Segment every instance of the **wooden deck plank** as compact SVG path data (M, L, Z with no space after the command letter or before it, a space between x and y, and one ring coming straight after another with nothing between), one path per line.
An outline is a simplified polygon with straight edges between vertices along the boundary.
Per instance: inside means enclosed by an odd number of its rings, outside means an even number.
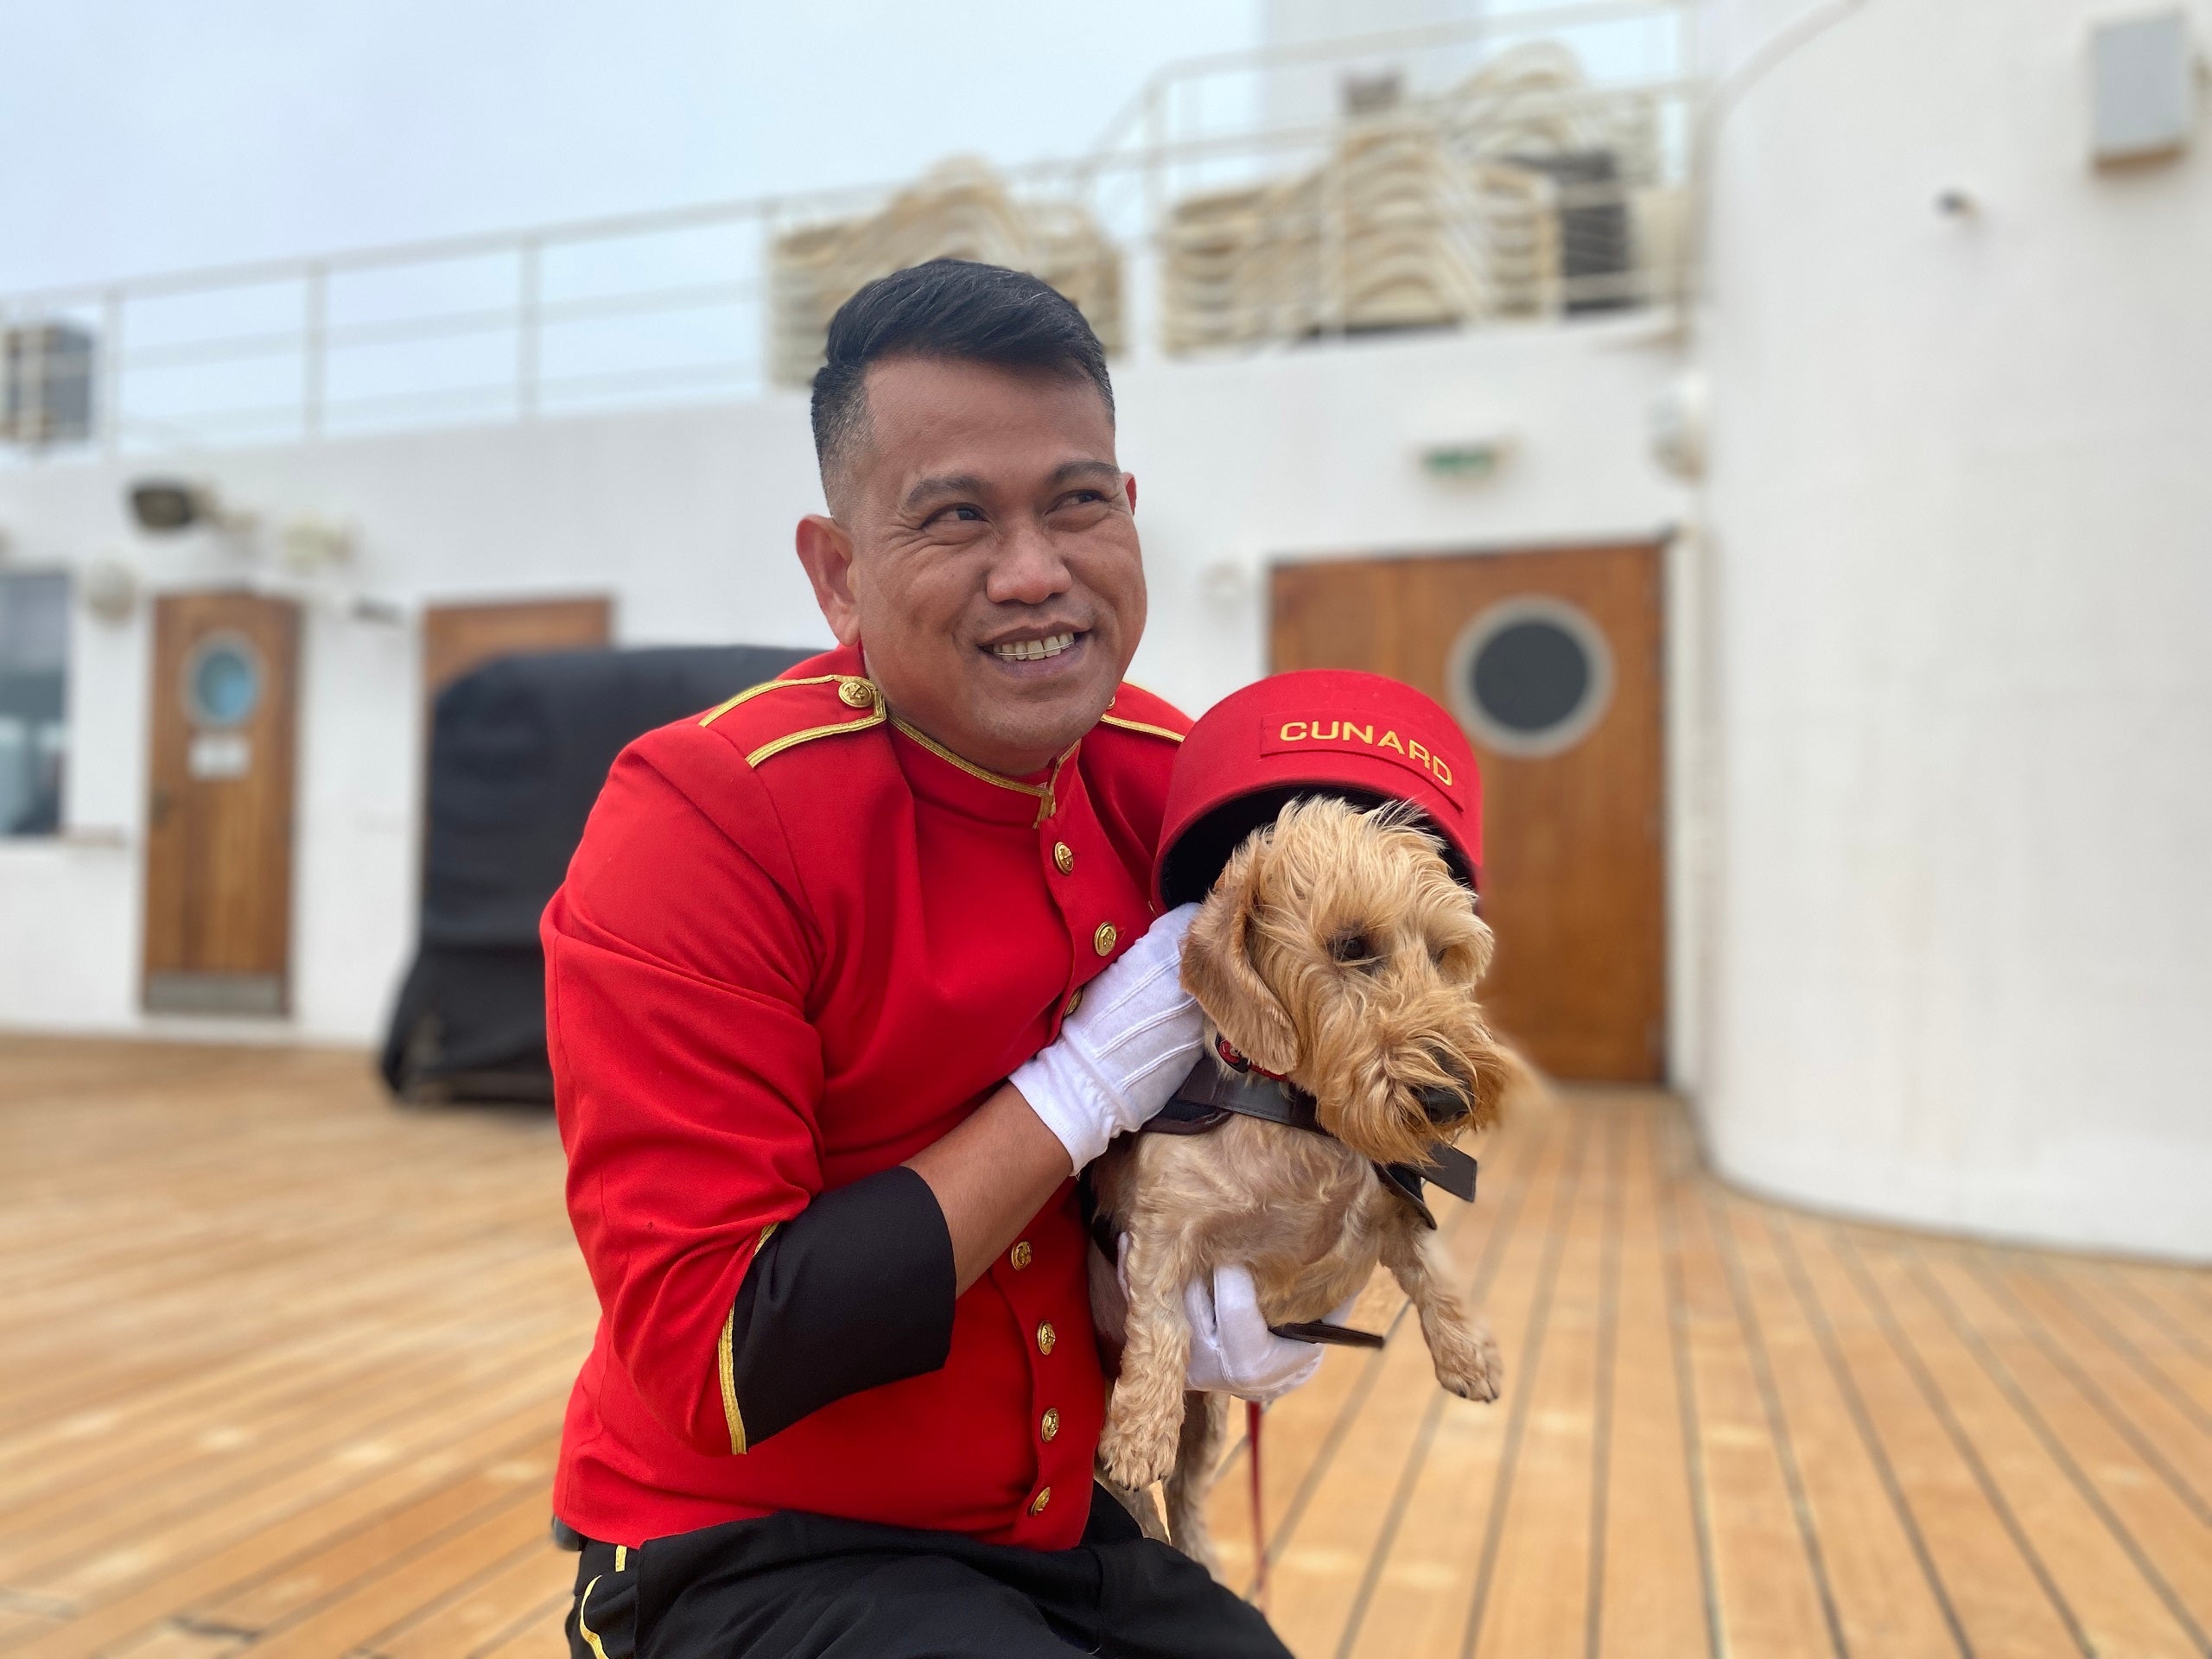
M1526 1338L1535 1301L1536 1274L1556 1212L1558 1173L1579 1150L1579 1139L1556 1117L1522 1126L1529 1154L1517 1177L1492 1184L1492 1211L1456 1251L1471 1304L1487 1319L1499 1344L1505 1378L1502 1400L1482 1407L1455 1400L1437 1389L1432 1375L1416 1376L1414 1394L1383 1408L1419 1421L1415 1434L1389 1476L1389 1497L1369 1526L1364 1564L1333 1643L1338 1654L1454 1651L1465 1639L1473 1579L1491 1516L1490 1504L1516 1391L1525 1387L1530 1355Z
M2212 1274L1931 1238L1800 1216L1720 1188L1700 1169L1681 1107L1659 1095L1586 1091L1491 1138L1478 1206L1445 1206L1446 1243L1502 1338L1507 1397L1485 1408L1444 1396L1396 1289L1378 1275L1357 1317L1395 1333L1382 1352L1332 1351L1317 1380L1268 1414L1266 1460L1276 1623L1299 1654L1621 1656L2023 1655L2196 1652L2212 1618ZM392 1110L355 1054L0 1039L1 1271L23 1290L0 1306L0 1659L553 1659L575 1562L545 1541L550 1447L596 1312L562 1211L560 1148L543 1113ZM1240 1584L1252 1564L1240 1452L1212 1503L1221 1553Z
M2202 1273L2159 1264L2107 1261L2082 1266L2143 1310L2163 1326L2175 1343L2202 1359L2212 1359L2212 1335L2207 1335L2206 1320L2212 1316L2212 1287Z
M340 1436L296 1453L287 1466L257 1466L222 1487L207 1488L205 1504L193 1501L196 1492L157 1494L87 1522L29 1559L22 1575L10 1581L82 1603L162 1567L199 1547L203 1538L226 1536L241 1522L263 1522L359 1479L363 1471L412 1444L411 1425L435 1425L441 1411L505 1410L522 1398L542 1401L550 1416L557 1416L561 1374L574 1363L574 1339L565 1335L513 1358L514 1370L503 1375L496 1363L474 1368L442 1396L408 1402L397 1414L361 1423L361 1433Z
M1942 1395L1881 1301L1849 1270L1836 1230L1808 1219L1770 1214L1777 1233L1802 1274L1808 1298L1833 1336L1840 1357L1974 1651L2056 1658L2086 1651L2070 1609Z
M568 1650L563 1625L572 1594L565 1591L522 1622L516 1628L469 1656L469 1659L565 1659Z
M1988 1286L1954 1257L1933 1256L1923 1263L1923 1287L1990 1377L2086 1496L2091 1493L2107 1529L2122 1539L2202 1652L2212 1649L2212 1517L2158 1448L2115 1413L2066 1355L2048 1351L2020 1324L2017 1311L1991 1294Z
M302 1530L300 1516L318 1517L353 1502L376 1473L395 1466L426 1479L444 1471L451 1460L442 1444L457 1432L493 1426L505 1440L524 1417L544 1427L556 1423L567 1390L567 1354L541 1356L537 1370L519 1369L493 1386L469 1390L465 1398L444 1400L416 1420L384 1433L334 1445L272 1480L250 1482L206 1509L173 1513L155 1528L118 1541L118 1548L67 1564L54 1583L81 1605L100 1607L113 1599L131 1594L152 1575L168 1573L232 1544L279 1527L301 1548L313 1538Z
M2212 1318L2201 1327L2179 1321L2163 1304L2145 1295L2128 1275L2063 1262L2048 1264L2049 1274L2083 1319L2093 1321L2106 1338L2200 1428L2212 1429Z
M191 1630L167 1624L152 1629L111 1650L110 1659L226 1659L244 1650L244 1643L240 1638Z
M296 1556L275 1572L218 1589L185 1605L181 1617L198 1625L254 1634L270 1629L392 1561L437 1546L442 1539L511 1505L518 1490L541 1491L550 1484L558 1437L540 1435L531 1444L485 1467L475 1468L414 1503L392 1509L311 1554Z
M2176 1656L2205 1652L2172 1604L2171 1588L2162 1584L2122 1529L2112 1524L2096 1493L2078 1484L2067 1462L2053 1452L1950 1323L1925 1279L1926 1263L1892 1244L1859 1251L1866 1276L1929 1371L2075 1612L2093 1651Z
M380 1639L408 1624L415 1617L525 1550L549 1549L543 1493L533 1491L518 1497L433 1541L388 1558L306 1611L256 1636L248 1650L257 1659L326 1659L363 1647L375 1649Z
M1615 1349L1604 1512L1597 1652L1605 1659L1682 1659L1717 1651L1706 1599L1707 1588L1700 1545L1705 1532L1692 1493L1692 1412L1680 1372L1688 1355L1678 1350L1660 1243L1659 1185L1680 1176L1662 1157L1662 1111L1646 1100L1618 1108L1630 1116L1631 1136L1621 1177Z
M1799 1489L1785 1427L1775 1421L1760 1352L1747 1333L1718 1246L1708 1196L1700 1184L1686 1183L1669 1194L1664 1247L1675 1261L1698 1406L1700 1460L1707 1493L1724 1650L1805 1654L1840 1653L1838 1632L1815 1534Z
M1811 1528L1817 1536L1846 1652L1967 1659L1972 1651L1914 1517L1896 1493L1878 1440L1860 1429L1848 1390L1850 1381L1799 1295L1762 1211L1738 1200L1715 1205L1716 1234L1747 1322L1758 1332L1776 1395L1775 1407L1796 1452Z
M354 1364L327 1368L313 1365L265 1386L180 1415L170 1434L126 1438L53 1471L37 1495L13 1498L0 1537L0 1571L11 1578L36 1572L25 1563L83 1549L86 1527L94 1534L137 1524L137 1518L165 1503L204 1504L208 1492L266 1470L285 1468L319 1446L351 1436L365 1425L411 1414L422 1401L469 1378L468 1361L455 1363L454 1344L421 1344L394 1335L364 1340ZM525 1346L535 1334L573 1334L563 1305L574 1300L563 1292L508 1306L499 1319L454 1313L449 1329L480 1351Z
M1374 1401L1347 1435L1322 1503L1315 1504L1280 1555L1270 1611L1298 1652L1318 1655L1339 1651L1351 1628L1375 1609L1370 1584L1378 1554L1389 1554L1388 1520L1409 1467L1423 1471L1436 1461L1441 1426L1446 1423L1478 1441L1497 1433L1501 1409L1510 1410L1516 1356L1526 1357L1517 1336L1531 1282L1522 1276L1541 1243L1560 1185L1549 1176L1567 1153L1567 1135L1544 1134L1522 1178L1535 1203L1516 1205L1459 1242L1487 1256L1494 1242L1500 1264L1481 1306L1499 1340L1508 1376L1506 1401L1486 1406L1456 1400L1440 1390L1425 1344L1409 1318L1386 1350ZM1415 1617L1422 1590L1437 1587L1414 1568L1388 1599L1393 1617ZM1445 1594L1465 1598L1465 1557L1449 1560ZM1467 1282L1482 1288L1477 1265L1459 1255Z
M1478 1577L1479 1605L1470 1609L1468 1650L1476 1655L1568 1654L1586 1647L1589 1637L1600 1344L1611 1338L1599 1320L1606 1258L1618 1227L1622 1120L1601 1107L1577 1105L1564 1128L1579 1144L1564 1212L1551 1220L1535 1315L1541 1322L1528 1337L1521 1413L1509 1414L1496 1553L1486 1583Z
M404 1623L357 1650L366 1659L467 1659L487 1647L499 1646L521 1627L533 1627L543 1608L563 1602L575 1578L575 1557L556 1549L544 1539L528 1543L475 1580L456 1590L443 1601L416 1611Z
M94 1607L10 1656L10 1659L86 1659L111 1643L152 1626L183 1610L210 1604L351 1534L449 1482L474 1478L486 1465L494 1468L542 1450L549 1437L549 1402L541 1400L383 1471L272 1523L257 1525L226 1543L203 1539L223 1546L194 1554Z
M16 1649L55 1626L60 1615L0 1603L0 1649Z
M2197 1412L2154 1371L2132 1362L2125 1344L2114 1341L2111 1326L2091 1309L2067 1298L2037 1264L2021 1264L2004 1255L1979 1255L1974 1264L1996 1293L2019 1304L2021 1324L2040 1341L2063 1352L2120 1415L2155 1444L2190 1489L2196 1503L2212 1503L2212 1418Z

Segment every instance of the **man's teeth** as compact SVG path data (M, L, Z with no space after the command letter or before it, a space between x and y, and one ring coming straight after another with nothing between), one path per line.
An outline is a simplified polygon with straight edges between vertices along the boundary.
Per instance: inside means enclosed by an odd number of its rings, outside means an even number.
M991 647L995 655L1004 660L1037 660L1054 657L1071 646L1076 637L1073 632L1065 632L1040 639L1003 643Z

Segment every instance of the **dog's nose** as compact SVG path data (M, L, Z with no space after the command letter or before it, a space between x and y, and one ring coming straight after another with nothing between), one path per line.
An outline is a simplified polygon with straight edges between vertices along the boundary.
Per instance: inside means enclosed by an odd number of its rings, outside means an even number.
M1464 1114L1467 1106L1467 1097L1464 1091L1457 1087L1433 1086L1415 1090L1416 1097L1430 1122L1441 1124Z

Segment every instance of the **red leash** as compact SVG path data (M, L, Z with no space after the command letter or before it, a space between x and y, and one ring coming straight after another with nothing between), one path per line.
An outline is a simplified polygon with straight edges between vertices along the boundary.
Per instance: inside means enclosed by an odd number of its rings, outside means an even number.
M1247 1402L1250 1498L1255 1567L1251 1599L1255 1605L1265 1609L1268 1567L1263 1508L1261 1459L1261 1431L1264 1408L1257 1402Z

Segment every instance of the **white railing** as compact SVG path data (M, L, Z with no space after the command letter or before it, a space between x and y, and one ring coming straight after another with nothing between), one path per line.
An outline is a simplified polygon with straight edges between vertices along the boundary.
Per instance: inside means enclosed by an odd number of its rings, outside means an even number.
M1079 210L1112 254L1119 314L1109 338L1123 353L1243 351L1367 328L1557 317L1587 307L1649 303L1676 291L1669 214L1680 214L1694 104L1685 0L1592 0L1493 16L1478 22L1200 58L1167 67L1145 86L1084 156L999 170L1008 201ZM753 395L772 384L781 323L784 381L791 377L789 237L918 200L912 181L391 245L0 296L0 331L17 331L3 427L22 457L73 438L105 453L316 439L326 435ZM88 430L45 420L51 359L33 342L72 339L93 340ZM1467 75L1535 41L1573 51L1582 77L1471 92ZM1611 178L1513 153L1514 134L1550 130L1604 132ZM1633 232L1636 256L1573 269L1577 226L1586 236ZM1369 76L1365 112L1342 116L1333 105L1345 75Z

